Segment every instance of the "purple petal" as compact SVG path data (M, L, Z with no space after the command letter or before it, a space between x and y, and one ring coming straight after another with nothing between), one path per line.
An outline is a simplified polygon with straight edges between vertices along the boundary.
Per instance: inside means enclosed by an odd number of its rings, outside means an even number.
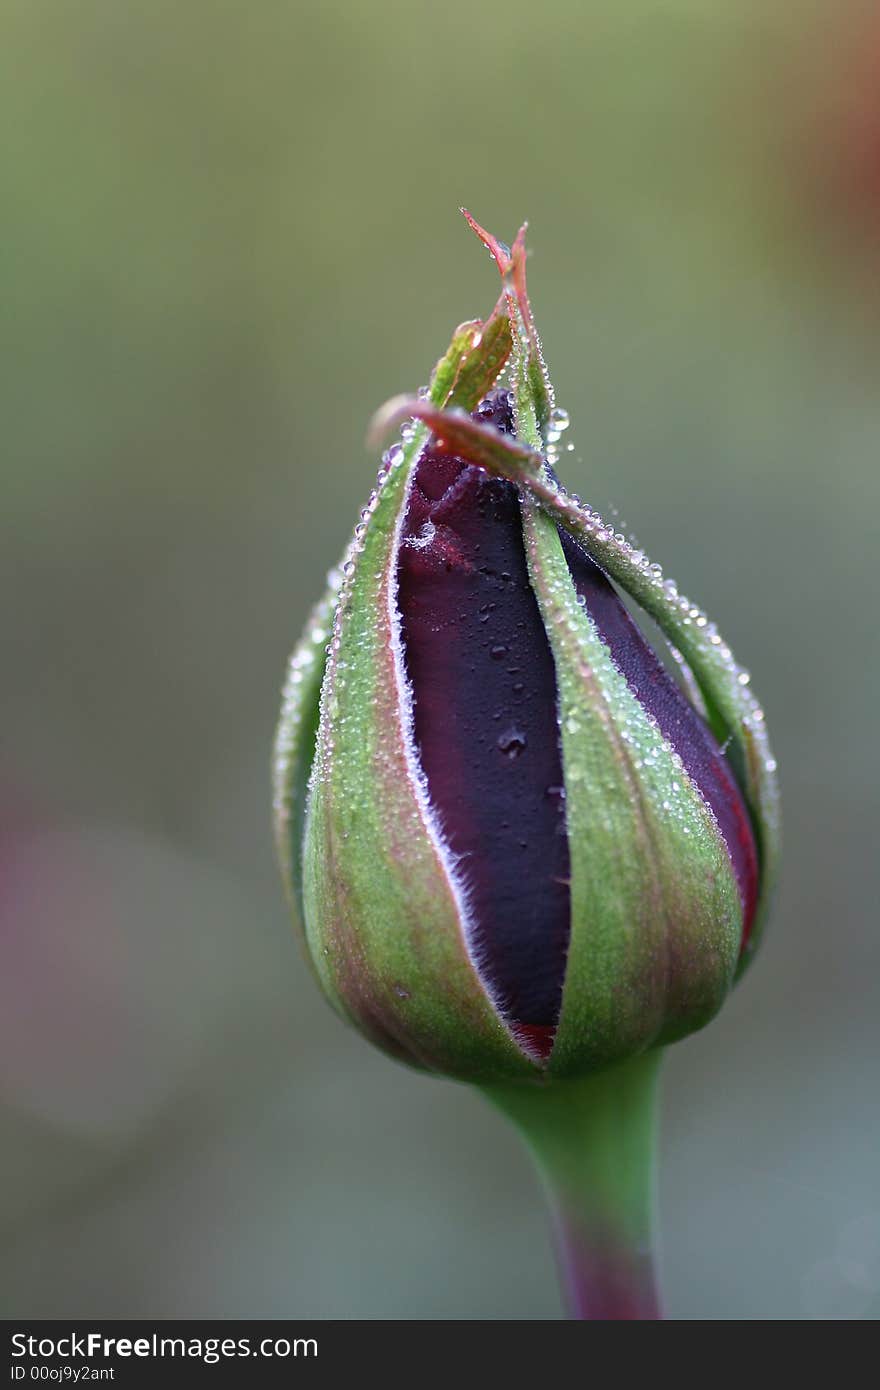
M473 919L472 947L487 980L510 1021L519 1025L532 1050L546 1056L559 1012L570 925L569 863L554 663L526 565L517 489L452 456L428 450L417 465L399 557L399 602L406 664L414 695L415 735L432 800L453 854L459 857ZM509 422L509 404L495 396L479 418L503 425Z

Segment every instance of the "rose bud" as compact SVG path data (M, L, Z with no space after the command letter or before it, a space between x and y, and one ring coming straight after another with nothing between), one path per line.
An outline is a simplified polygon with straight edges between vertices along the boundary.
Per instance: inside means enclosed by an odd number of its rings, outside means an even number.
M775 787L760 712L715 628L642 556L559 489L545 463L558 429L524 290L521 238L511 255L492 242L509 287L488 324L463 325L424 395L391 407L411 422L389 455L339 576L292 659L275 763L278 839L286 878L320 981L337 1009L395 1057L470 1080L584 1073L691 1032L714 1016L755 939L755 920L775 851ZM653 652L621 601L611 578L652 614L687 664L696 704ZM512 390L496 386L512 341L518 349Z
M776 781L761 710L715 625L644 556L560 486L552 469L566 416L555 408L526 292L524 233L510 250L471 223L497 260L505 289L490 319L462 325L424 392L390 402L376 419L376 433L403 425L347 553L290 664L274 760L276 832L285 883L320 983L338 1011L387 1052L408 1063L479 1084L526 1131L551 1192L571 1306L580 1317L656 1316L648 1248L653 1079L658 1048L701 1027L714 1015L754 950L779 847ZM680 680L650 647L619 594L650 614L668 642ZM595 1199L573 1198L572 1152Z

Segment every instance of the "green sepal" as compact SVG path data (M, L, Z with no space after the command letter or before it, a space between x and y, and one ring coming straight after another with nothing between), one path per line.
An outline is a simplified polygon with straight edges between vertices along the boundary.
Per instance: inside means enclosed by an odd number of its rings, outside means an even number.
M491 388L509 358L512 346L511 331L503 295L487 321L469 321L459 326L454 335L447 353L439 360L432 377L429 399L434 403L471 411Z
M310 615L302 636L290 659L283 688L281 713L274 742L272 760L273 816L277 857L288 902L301 926L303 920L302 885L302 849L308 784L314 759L319 719L320 693L326 665L326 650L330 637L337 598L342 581L341 569L329 574L327 590Z
M428 435L423 425L407 428L347 553L321 689L316 752L309 783L302 846L303 914L307 946L326 994L335 1007L380 1046L402 1060L470 1080L515 1079L537 1074L491 1001L467 948L465 894L435 824L413 748L409 698L395 626L397 550L413 467ZM509 324L501 304L486 323L463 324L433 376L428 400L470 410L492 386L510 350ZM297 815L290 804L302 791L302 779L289 773L295 759L287 751L306 745L304 701L298 700L288 710L299 729L279 732L286 821L281 852L289 884L295 883Z
M523 506L526 549L533 583L555 659L564 770L571 884L571 932L560 1016L549 1069L554 1076L578 1075L634 1054L658 1042L669 1042L705 1024L720 1008L732 982L741 936L741 907L732 864L709 807L617 668L587 611L580 606L554 523L531 501Z

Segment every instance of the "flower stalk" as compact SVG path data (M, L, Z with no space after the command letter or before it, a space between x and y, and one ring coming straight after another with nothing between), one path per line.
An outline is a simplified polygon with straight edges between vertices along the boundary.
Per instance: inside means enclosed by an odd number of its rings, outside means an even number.
M661 1317L655 1270L654 1249L658 1075L663 1050L655 1049L596 1074L543 1087L502 1084L483 1087L483 1093L517 1127L533 1159L548 1201L564 1299L569 1317L580 1320L655 1320Z

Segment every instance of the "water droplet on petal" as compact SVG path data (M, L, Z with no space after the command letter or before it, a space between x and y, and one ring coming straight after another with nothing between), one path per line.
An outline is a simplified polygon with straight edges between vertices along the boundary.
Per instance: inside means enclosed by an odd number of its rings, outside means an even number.
M525 749L527 743L526 734L512 726L499 736L497 740L497 747L504 756L511 760L517 758Z

